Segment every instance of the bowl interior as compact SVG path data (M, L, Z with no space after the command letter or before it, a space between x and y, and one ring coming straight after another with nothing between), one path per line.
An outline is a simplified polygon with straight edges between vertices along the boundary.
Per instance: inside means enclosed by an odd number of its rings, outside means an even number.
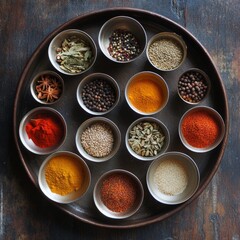
M175 70L182 65L182 64L185 60L187 55L187 47L182 37L177 34L173 32L162 32L153 36L149 41L147 45L146 55L151 65L155 68L162 71L171 71ZM174 43L175 47L169 46L167 47L170 49L176 49L177 45L180 51L181 49L181 59L176 64L175 61L173 66L170 66L170 64L167 68L166 64L162 65L162 62L172 64L171 62L175 59L176 59L175 52L171 53L172 52L165 52L166 48L163 47L163 49L159 51L158 55L156 59L158 59L157 62L155 63L152 58L150 53L150 49L154 43L161 40L165 40ZM161 66L157 63L160 58L160 62L162 66ZM169 57L164 60L164 56L168 56ZM160 56L160 52L161 54L162 52L161 57Z
M49 154L55 151L59 148L61 147L65 140L67 132L67 126L65 121L63 117L57 110L47 107L39 107L32 110L26 114L20 122L19 131L20 138L24 146L30 151L36 154L42 155L47 154ZM42 148L38 146L29 138L27 133L26 130L26 126L31 120L39 118L39 116L42 117L51 117L56 120L62 129L63 133L62 139L60 140L58 144L50 147Z
M178 94L181 99L185 102L192 105L196 105L200 103L209 95L211 87L211 83L209 78L207 74L203 71L200 69L194 68L192 68L188 70L181 75L178 81ZM199 86L198 82L203 82L203 85L208 87L206 91L204 88L204 96L199 99L201 100L195 100L189 97L186 97L188 93L186 88L184 85L184 90L181 90L180 87L181 87L179 83L182 77L187 75L187 79L189 79L189 82L183 84L187 84L189 83L193 86L191 87L195 90L192 90L192 94L197 94L195 95L202 94L203 94L203 93L199 93L203 90L199 90ZM198 79L198 80L191 77L189 74L199 74L202 76L202 80ZM201 86L202 84L200 83L200 84ZM195 88L197 87L198 89ZM184 96L185 94L185 98Z
M222 141L225 134L225 124L220 114L214 109L210 107L204 106L197 106L199 107L195 107L187 111L182 117L179 123L179 125L178 130L181 141L186 148L194 152L201 153L209 152L210 151L217 147L221 142ZM195 147L189 144L186 140L183 134L182 129L182 125L185 118L186 117L190 114L201 111L199 112L203 111L207 113L215 120L217 125L219 129L219 133L216 139L213 143L206 147Z
M101 51L103 52L105 56L113 61L117 62L124 63L125 61L118 61L110 55L108 49L110 42L110 37L115 30L126 30L132 33L136 38L137 39L140 46L140 54L132 60L136 59L145 49L147 40L146 33L144 29L140 23L136 20L130 17L124 16L119 16L113 18L109 20L104 24L100 30L98 40Z
M110 218L117 219L121 219L129 217L136 213L137 211L140 207L142 203L144 196L144 191L141 183L139 179L133 174L125 170L121 169L117 169L107 172L100 177L95 186L94 189L93 195L95 204L99 211L106 216ZM131 208L124 212L116 212L112 211L106 207L106 206L103 202L101 196L101 190L104 181L115 174L121 174L122 176L126 178L130 178L133 183L135 187L134 188L136 192L136 198Z
M151 117L144 117L138 119L131 124L127 130L125 138L125 142L127 149L131 155L137 159L144 161L151 161L157 158L167 150L170 143L170 134L166 126L159 120L155 118ZM129 142L130 130L131 132L134 127L140 123L155 123L159 126L159 130L162 134L164 137L164 143L159 152L155 155L151 156L152 155L147 156L143 156L135 152L130 145ZM141 144L142 141L139 142L140 137L137 133L136 135L136 141L138 141L141 147L141 149L147 149L143 146L145 145L149 145L151 143L147 142L146 144L142 145ZM152 135L152 133L150 133L145 137Z
M190 157L185 154L176 152L170 152L164 154L157 159L153 161L148 170L147 175L147 184L149 191L154 198L158 201L162 203L171 205L175 204L179 204L186 201L193 196L197 189L199 185L200 180L200 176L198 168L196 164ZM178 186L179 182L183 181L182 170L184 169L185 178L187 179L187 185L183 187L184 186ZM172 182L171 179L178 179ZM164 163L166 165L160 165ZM168 190L165 192L163 191ZM179 192L176 191L179 190Z
M53 104L59 101L62 95L63 95L64 87L64 82L61 76L58 74L52 71L45 71L38 73L33 79L30 86L30 90L33 97L36 101L42 104L47 105ZM48 90L50 92L51 89L52 95L51 93L47 94ZM43 96L45 95L46 97Z
M76 29L69 29L59 33L59 34L55 36L49 45L48 52L48 54L51 64L60 72L67 75L76 75L81 74L88 70L92 67L95 62L97 55L97 50L96 45L92 38L86 32ZM92 56L93 56L87 69L83 69L82 71L76 72L74 73L68 72L60 68L60 64L56 61L57 51L57 50L62 44L64 40L70 38L68 37L75 36L89 44L92 52Z
M108 113L114 109L118 103L120 99L120 89L116 81L110 76L106 74L102 73L93 73L84 78L79 84L77 90L77 99L79 104L84 110L90 114L98 116L103 115ZM83 98L82 100L83 90L84 86L95 80L99 80L98 79L107 81L112 87L114 91L115 95L115 101L113 105L106 111L99 112L90 110L84 103Z
M120 146L121 142L121 135L120 131L115 123L114 123L109 119L102 117L95 117L88 119L80 125L80 126L77 131L75 139L76 145L79 152L84 158L90 161L97 162L104 162L110 160L117 152ZM113 145L111 152L107 155L103 157L96 157L91 155L86 152L81 142L81 137L83 133L86 129L96 123L101 123L105 124L111 128L113 135L114 140Z
M86 191L87 191L90 184L91 178L89 169L87 165L80 157L75 154L71 152L67 152L62 151L64 152L58 152L54 153L48 157L46 159L42 164L40 168L39 173L38 179L39 185L42 191L47 197L53 201L64 204L73 202L75 201L84 195ZM62 195L52 192L47 183L45 173L47 165L52 158L56 157L60 157L58 156L62 157L67 156L65 157L70 157L76 159L79 163L82 169L81 173L83 174L83 181L81 186L77 191L73 191L73 192L66 195Z
M132 109L139 114L144 115L150 115L155 114L159 112L164 109L168 102L169 96L169 91L168 86L164 79L159 75L153 72L148 71L144 71L136 74L130 78L125 88L125 98L127 102L131 109ZM129 94L130 87L136 83L143 81L147 81L145 80L155 83L159 88L160 93L161 103L158 109L151 111L144 111L139 109L132 103L130 99ZM150 94L148 90L147 93L144 92L143 94L148 94L146 95L148 96L142 96L148 98L149 94ZM141 92L140 84L139 83L139 89L135 88L139 91L136 92Z

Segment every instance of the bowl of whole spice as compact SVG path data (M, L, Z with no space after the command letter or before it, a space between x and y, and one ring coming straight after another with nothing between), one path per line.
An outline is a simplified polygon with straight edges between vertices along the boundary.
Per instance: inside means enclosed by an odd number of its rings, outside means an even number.
M221 142L225 134L225 125L223 120L220 114L214 109L210 107L204 106L198 106L200 107L195 107L187 111L182 117L179 123L179 135L182 142L185 147L194 152L202 153L210 151L217 147Z
M159 75L153 72L148 71L144 71L138 73L131 77L126 85L125 90L125 98L130 108L139 114L144 115L150 115L155 114L163 110L167 103L169 98L169 90L167 84L163 78Z
M136 213L139 209L143 201L144 196L144 192L143 187L140 180L132 173L128 171L121 169L115 169L107 172L102 175L97 182L94 188L93 196L95 204L99 211L104 215L110 218L117 219L121 219L129 217Z
M92 38L86 32L76 29L69 29L61 32L53 38L49 46L48 50L48 54L50 61L55 68L60 72L67 75L78 75L83 73L91 68L95 62L97 55L97 50L96 45Z
M118 16L112 18L106 22L104 24L101 28L99 33L98 40L99 45L101 50L106 57L111 60L118 63L127 63L131 62L135 60L144 52L146 45L147 40L147 36L145 31L143 27L138 21L133 18L126 16Z
M79 152L84 158L90 161L97 162L103 162L111 159L117 152L120 146L121 140L121 134L119 129L116 124L107 118L101 117L94 117L88 119L80 125L77 131L75 139L76 145Z
M189 104L195 105L199 103L205 99L209 93L210 91L210 82L209 78L205 72L199 69L195 68L191 68L182 74L179 79L178 84L178 94L183 101Z
M197 190L200 182L200 175L199 170L196 164L192 158L185 154L180 152L167 152L162 155L157 159L152 162L148 169L146 177L147 186L150 193L155 199L161 203L172 205L179 204L184 202L191 198Z
M65 151L60 151L52 154L45 159L40 168L38 178L39 185L41 190L47 197L53 201L64 204L70 203L76 201L86 193L90 185L91 179L91 174L89 169L87 165L84 160L80 158L77 154L71 152Z
M51 153L55 151L61 147L65 140L67 133L67 126L65 121L62 115L56 110L52 108L48 107L39 107L33 109L26 114L21 121L19 127L19 135L22 142L25 147L30 151L36 154L42 155Z
M166 126L159 120L155 118L151 117L144 117L136 120L128 127L125 137L125 142L127 149L132 156L140 160L146 161L150 161L157 158L166 151L169 145L170 141L170 135L168 130Z
M120 89L116 81L110 76L106 74L102 73L93 73L82 79L78 86L77 91L77 99L80 106L87 112L93 115L101 115L106 114L113 110L118 103L120 98Z
M47 105L52 104L58 102L61 97L63 94L64 86L64 82L61 76L58 74L52 71L45 71L38 73L33 79L30 86L31 93L34 99L38 102L42 104Z
M155 35L149 40L146 51L147 57L151 65L157 69L163 71L171 71L177 69L184 61L186 57L187 53L187 47L182 37L172 32L162 32Z

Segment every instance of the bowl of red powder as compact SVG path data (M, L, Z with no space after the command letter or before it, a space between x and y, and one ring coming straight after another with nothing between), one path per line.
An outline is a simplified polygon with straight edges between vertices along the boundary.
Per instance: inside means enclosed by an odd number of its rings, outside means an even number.
M52 108L48 107L39 107L33 109L26 114L21 121L19 128L19 135L22 142L25 147L30 151L36 154L40 155L49 154L55 151L60 148L60 146L64 143L66 136L67 128L66 123L62 115L56 110Z
M104 215L110 218L117 219L121 219L129 217L136 213L139 209L143 201L144 196L144 192L143 187L139 179L132 173L128 171L121 169L115 169L107 172L102 175L97 182L94 189L93 195L95 204L99 211Z
M202 153L210 151L217 147L221 142L225 134L225 125L223 120L220 114L214 109L210 107L202 106L198 106L200 107L195 107L187 111L182 117L179 123L179 135L182 142L185 147L194 152Z

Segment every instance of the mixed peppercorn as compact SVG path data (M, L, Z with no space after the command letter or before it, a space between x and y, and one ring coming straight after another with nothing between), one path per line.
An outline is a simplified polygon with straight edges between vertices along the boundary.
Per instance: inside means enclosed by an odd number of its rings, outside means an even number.
M133 59L139 55L141 50L140 45L138 41L134 35L130 32L126 30L118 29L112 33L112 34L109 39L110 41L108 49L110 55L118 61L129 61Z

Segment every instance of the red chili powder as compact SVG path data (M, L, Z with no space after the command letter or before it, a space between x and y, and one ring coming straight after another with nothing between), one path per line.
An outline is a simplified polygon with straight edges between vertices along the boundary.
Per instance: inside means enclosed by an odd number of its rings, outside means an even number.
M208 111L202 110L198 110L200 111L195 111L187 115L183 120L181 128L184 137L187 142L192 146L198 148L203 148L207 147L211 145L215 142L218 137L220 133L220 128L214 117Z
M63 132L62 127L55 119L49 116L41 115L39 115L36 119L30 120L26 125L26 129L25 127L28 136L38 147L42 148L46 148L51 147L58 144L61 140L63 136Z
M137 194L136 192L136 188L135 184L131 178L125 174L117 173L118 174L113 174L108 177L104 180L100 191L101 197L101 198L103 202L107 208L114 212L125 212L130 209L133 205L136 199Z

